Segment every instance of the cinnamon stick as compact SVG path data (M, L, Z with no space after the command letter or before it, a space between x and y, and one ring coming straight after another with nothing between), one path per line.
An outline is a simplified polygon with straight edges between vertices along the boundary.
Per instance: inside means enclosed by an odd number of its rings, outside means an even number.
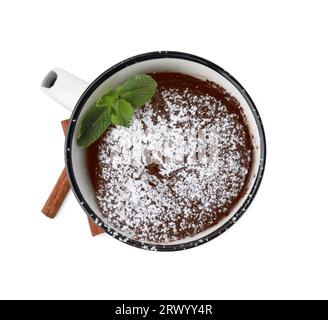
M100 234L104 233L104 230L102 228L95 224L93 220L88 215L88 220L90 228L91 233L93 237Z
M66 171L66 168L64 168L51 193L41 211L45 215L50 218L54 218L57 214L70 188L70 187ZM64 133L66 134L68 128L69 120L65 120L61 122L61 123Z
M67 120L62 120L61 123L63 130L63 131L65 135L66 136L68 129L69 123L69 119L65 119Z
M64 168L51 193L41 211L45 215L50 218L54 218L56 215L68 192L70 188L69 182L68 181L66 172L66 168Z
M70 188L69 181L67 175L66 168L64 168L57 182L45 204L41 211L49 218L54 218L56 215L68 192ZM88 220L92 236L95 236L99 234L104 233L104 230L95 224L92 219L88 216ZM61 123L63 130L66 136L68 128L69 120L63 120Z

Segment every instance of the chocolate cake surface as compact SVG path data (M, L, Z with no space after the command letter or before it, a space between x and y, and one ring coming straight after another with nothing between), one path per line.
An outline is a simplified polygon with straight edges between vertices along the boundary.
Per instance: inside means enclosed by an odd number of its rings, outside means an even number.
M252 165L253 149L251 138L239 102L223 88L211 82L198 79L184 74L163 72L150 74L158 83L157 90L150 103L136 111L133 122L129 128L119 127L112 127L95 143L87 151L87 159L90 175L94 186L97 203L108 224L128 237L142 242L167 243L193 236L215 225L224 217L228 215L236 204L245 193Z

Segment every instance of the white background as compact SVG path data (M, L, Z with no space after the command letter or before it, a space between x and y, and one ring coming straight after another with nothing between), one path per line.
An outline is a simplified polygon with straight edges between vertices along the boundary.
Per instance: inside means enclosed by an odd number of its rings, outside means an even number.
M144 0L132 1L15 1L1 1L0 10L1 165L0 250L0 298L65 298L152 299L163 298L208 299L328 298L328 212L327 208L328 154L328 116L327 93L328 84L327 1L148 1ZM63 136L59 121L70 116L67 112L40 92L39 85L44 75L55 66L60 66L88 81L92 80L113 64L133 55L155 50L177 50L195 54L216 62L238 79L254 99L262 117L267 135L268 154L265 176L257 197L243 218L225 234L202 246L182 252L164 253L148 252L123 244L107 235L91 238L85 215L70 192L56 220L50 220L43 216L40 210L63 167Z

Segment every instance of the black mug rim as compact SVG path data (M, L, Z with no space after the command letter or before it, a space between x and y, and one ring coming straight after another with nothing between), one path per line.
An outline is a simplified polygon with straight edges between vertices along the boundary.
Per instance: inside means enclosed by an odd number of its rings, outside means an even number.
M92 82L84 92L76 104L71 116L65 143L65 162L70 184L74 194L80 205L89 217L91 217L97 225L104 229L105 232L117 239L132 246L144 249L159 251L174 251L187 249L195 247L212 240L226 231L243 215L253 200L258 190L261 183L265 167L266 157L266 140L263 125L258 111L254 103L248 93L238 81L222 68L208 60L188 53L173 51L157 51L142 54L129 58L115 65L108 69ZM129 66L139 62L163 58L172 58L186 60L198 63L208 67L218 73L232 83L244 98L249 106L254 117L260 138L260 163L258 168L253 186L248 196L235 214L221 226L213 231L209 234L198 239L180 244L153 244L145 243L128 238L112 228L101 220L88 204L82 194L75 178L71 156L72 144L77 120L86 102L93 92L105 81L111 76L117 72Z

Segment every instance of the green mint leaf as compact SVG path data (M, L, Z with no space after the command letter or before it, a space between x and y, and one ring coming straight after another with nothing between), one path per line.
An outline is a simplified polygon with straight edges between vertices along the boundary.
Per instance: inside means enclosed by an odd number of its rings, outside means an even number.
M128 102L135 108L140 107L149 102L154 94L157 87L157 83L153 78L148 75L142 74L137 74L129 77L127 81L122 84L116 89L120 97Z
M103 96L97 100L96 105L97 107L101 107L110 106L115 102L117 101L119 97L118 94L117 90L110 90Z
M131 104L127 101L122 99L121 98L113 109L111 116L111 121L113 124L122 126L127 127L129 126L132 120L134 109Z
M89 108L83 116L78 132L77 145L86 147L90 145L94 142L104 133L111 123L111 108L107 107L97 107L95 103Z

